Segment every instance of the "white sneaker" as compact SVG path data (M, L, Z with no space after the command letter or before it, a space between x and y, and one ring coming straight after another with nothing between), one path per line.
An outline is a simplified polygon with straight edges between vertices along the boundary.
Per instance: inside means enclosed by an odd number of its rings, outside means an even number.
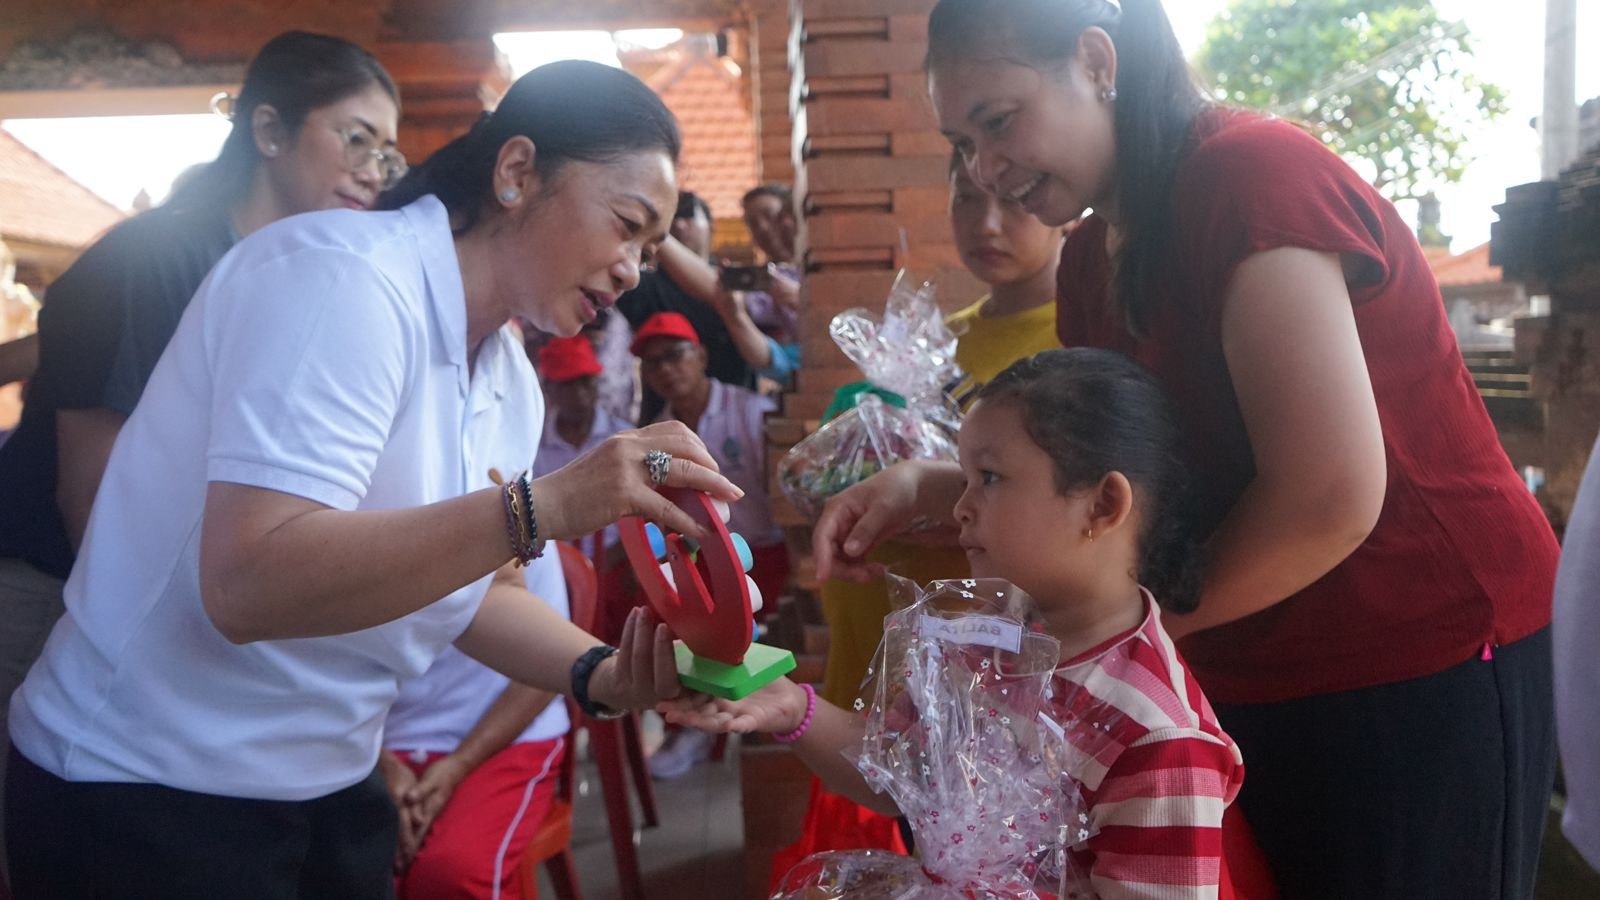
M681 728L668 733L662 745L648 760L648 768L654 778L662 780L672 780L687 774L695 765L709 758L715 738L711 735L693 728Z

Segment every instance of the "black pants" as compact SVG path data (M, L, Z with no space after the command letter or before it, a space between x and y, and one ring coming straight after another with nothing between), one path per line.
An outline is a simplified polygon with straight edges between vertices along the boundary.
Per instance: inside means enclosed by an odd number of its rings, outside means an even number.
M1242 748L1246 772L1239 802L1287 898L1450 898L1531 898L1553 779L1555 755L1550 633L1548 628L1495 650L1492 661L1475 658L1433 675L1388 685L1271 704L1217 706L1220 722Z
M376 772L361 783L325 797L299 802L239 799L178 790L160 785L63 781L12 749L8 762L6 792L7 837L13 891L17 900L84 900L110 898L181 900L326 898L387 900L393 896L392 863L397 841L397 816L381 776Z

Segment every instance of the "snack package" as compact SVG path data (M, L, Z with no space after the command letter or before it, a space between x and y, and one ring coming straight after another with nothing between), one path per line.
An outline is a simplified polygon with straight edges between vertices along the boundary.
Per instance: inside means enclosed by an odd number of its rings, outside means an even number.
M839 313L830 324L830 335L850 359L857 364L873 387L905 400L903 409L871 393L859 393L857 405L824 424L820 429L791 448L779 465L779 484L787 499L806 515L816 517L827 498L894 463L913 458L956 460L955 434L960 417L945 388L960 381L964 374L955 361L957 338L946 325L928 284L912 287L904 271L896 281L882 315L858 308Z
M810 856L786 876L774 900L841 897L915 900L996 897L1036 900L1044 896L1068 896L1081 881L1070 850L1092 836L1089 819L1071 771L1066 737L1046 714L1060 644L1039 629L1031 598L1005 580L989 579L932 582L926 590L891 576L891 589L912 602L885 619L885 634L857 707L867 715L866 735L852 759L871 787L892 797L910 823L920 859L875 852L835 852Z

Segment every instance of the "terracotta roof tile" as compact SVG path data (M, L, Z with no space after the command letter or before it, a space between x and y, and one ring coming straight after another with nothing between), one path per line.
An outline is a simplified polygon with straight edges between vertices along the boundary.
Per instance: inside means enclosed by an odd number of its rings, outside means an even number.
M1430 258L1430 263L1440 287L1457 287L1489 283L1498 283L1502 281L1502 269L1489 264L1490 245L1485 243L1459 254L1440 258Z
M102 232L123 218L125 214L49 163L0 127L0 236L75 249L86 245Z
M662 98L678 119L684 139L679 178L684 189L697 192L709 203L716 218L741 216L740 200L745 192L756 185L759 171L755 123L746 99L742 75L730 61L715 56L705 43L692 36L662 51L654 51L636 60L633 54L624 54L624 65L639 74Z

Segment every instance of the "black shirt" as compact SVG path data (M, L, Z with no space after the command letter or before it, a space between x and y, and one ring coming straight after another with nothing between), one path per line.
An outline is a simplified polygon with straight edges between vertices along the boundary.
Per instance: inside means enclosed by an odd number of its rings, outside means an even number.
M93 245L47 289L39 316L40 362L28 386L20 426L0 448L0 558L19 558L50 574L65 579L75 558L55 497L57 474L56 410L106 408L129 416L198 285L236 240L226 211L190 207L179 210L162 205L119 224Z
M639 285L619 298L616 309L623 314L635 332L653 315L664 312L675 312L684 315L695 329L707 354L707 374L714 379L743 387L754 387L754 373L741 355L720 315L709 305L691 296L662 272L642 271ZM644 385L642 392L639 422L641 426L653 422L666 405L662 398Z

